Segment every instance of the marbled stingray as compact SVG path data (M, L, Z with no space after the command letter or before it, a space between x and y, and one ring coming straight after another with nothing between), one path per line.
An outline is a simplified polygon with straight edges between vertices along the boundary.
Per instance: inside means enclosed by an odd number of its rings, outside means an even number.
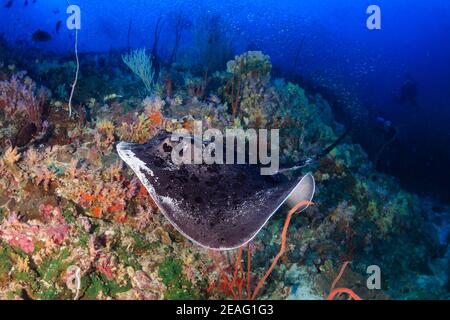
M171 151L176 143L170 140L170 133L162 131L143 145L122 142L117 145L118 154L131 168L146 188L154 201L165 216L179 232L189 239L203 247L218 250L238 248L252 240L276 211L285 203L292 206L301 201L311 201L315 191L314 179L311 174L290 180L282 174L266 176L260 174L260 167L256 165L230 164L184 164L177 166L172 162Z

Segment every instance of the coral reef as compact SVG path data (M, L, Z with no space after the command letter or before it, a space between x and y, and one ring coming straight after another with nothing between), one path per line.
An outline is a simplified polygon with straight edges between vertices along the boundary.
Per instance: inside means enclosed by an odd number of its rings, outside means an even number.
M34 134L41 132L44 126L44 108L49 95L48 91L42 87L38 89L36 84L31 78L27 77L25 72L20 72L12 75L10 80L0 81L0 110L4 115L5 120L2 124L1 128L2 136L8 139L13 140L15 145L22 146L26 145L32 138Z
M119 140L144 143L161 129L192 128L193 120L202 120L205 127L226 128L278 128L281 133L280 156L285 165L314 155L334 141L344 130L344 126L335 121L330 105L319 95L311 95L296 84L271 78L272 66L269 57L260 52L245 52L228 63L225 70L209 73L202 70L196 73L174 66L169 70L162 70L159 83L155 81L150 57L142 49L123 58L145 83L146 91L142 96L124 67L104 68L103 57L91 54L83 55L79 86L74 97L74 118L67 119L67 80L54 83L49 79L63 69L74 70L65 62L47 59L45 64L31 64L27 74L34 75L54 93L41 89L24 73L1 66L0 97L0 299L213 299L250 297L250 292L257 298L327 298L334 279L339 278L338 289L345 288L363 299L415 298L419 295L430 298L447 298L448 273L442 272L448 264L448 237L438 236L437 223L429 218L430 206L417 196L405 192L393 178L377 173L360 146L347 139L312 168L318 185L315 205L293 219L283 230L286 214L281 210L248 247L248 255L234 252L213 254L193 245L165 221L143 186L119 160L113 148ZM376 264L383 270L383 291L373 293L363 286L366 266ZM108 59L112 65L120 65L121 53L111 53ZM344 261L351 261L342 275L336 275ZM251 258L251 271L237 265L249 263ZM24 128L31 125L36 127L30 135ZM50 132L45 140L37 137L42 132ZM264 277L275 257L277 262ZM283 255L277 256L281 243ZM102 67L101 75L94 71Z

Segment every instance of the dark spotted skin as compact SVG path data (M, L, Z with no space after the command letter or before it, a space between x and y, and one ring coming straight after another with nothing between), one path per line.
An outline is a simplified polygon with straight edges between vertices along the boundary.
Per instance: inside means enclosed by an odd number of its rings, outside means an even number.
M205 247L216 249L236 248L251 240L284 201L300 180L300 178L289 181L284 175L264 176L260 175L260 167L256 165L182 165L178 166L174 165L171 159L171 152L176 143L170 141L170 133L162 132L144 145L131 145L127 147L153 172L153 176L148 173L144 173L154 191L153 198L166 216L184 235ZM174 199L173 204L163 199Z

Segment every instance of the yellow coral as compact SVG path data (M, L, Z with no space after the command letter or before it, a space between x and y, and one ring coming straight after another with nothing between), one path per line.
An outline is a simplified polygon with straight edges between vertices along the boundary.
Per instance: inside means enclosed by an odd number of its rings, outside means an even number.
M18 255L17 264L17 268L19 272L23 272L25 273L29 272L30 268L29 267L29 258L27 257L23 258L19 256Z
M138 117L137 121L131 124L124 123L120 126L118 130L118 134L121 140L129 141L139 143L143 143L150 139L154 132L154 126L152 126L151 120L147 116L143 114Z
M95 141L98 149L103 152L110 152L115 141L114 132L115 128L113 123L111 121L107 120L103 120L97 123L97 131L94 136Z
M26 152L25 157L25 162L28 167L32 167L36 165L40 161L40 157L38 153L34 148L31 148Z
M20 157L20 155L17 149L18 148L15 148L9 147L5 152L2 159L6 165L13 165L17 163L19 161Z
M114 125L111 121L107 120L102 120L97 123L97 128L98 130L103 132L110 133L112 134L114 130Z

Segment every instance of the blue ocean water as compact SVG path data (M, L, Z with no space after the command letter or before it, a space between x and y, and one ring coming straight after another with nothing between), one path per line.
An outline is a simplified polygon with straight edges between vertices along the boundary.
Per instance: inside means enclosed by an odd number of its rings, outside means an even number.
M96 246L140 269L149 260L156 261L160 279L175 271L208 278L207 257L176 260L186 252L181 237L164 222L148 219L157 212L145 189L130 169L120 163L115 147L119 141L145 142L163 122L162 105L173 121L185 121L183 111L197 116L207 109L207 120L234 125L241 92L241 80L255 72L255 79L271 87L262 89L250 82L245 85L262 93L271 91L261 104L265 109L251 120L259 125L271 117L274 123L283 118L271 107L289 108L292 101L295 129L286 118L288 161L297 156L295 144L302 139L309 148L306 160L295 158L296 164L309 164L317 183L316 203L291 222L285 268L268 282L270 297L279 297L279 287L293 299L308 297L321 298L327 295L329 277L342 261L351 261L354 274L347 273L349 284L359 283L369 264L383 268L383 293L399 299L448 298L450 242L450 169L450 2L446 0L238 0L114 0L106 1L70 0L0 0L0 108L0 192L0 288L7 277L1 262L14 263L8 256L9 245L31 255L35 249L35 242L18 236L34 231L28 224L36 217L45 216L38 223L42 231L48 224L55 224L61 230L48 242L56 246L65 245L74 252L90 238ZM281 209L254 239L255 279L276 254L283 218ZM110 257L102 256L102 264L92 264L97 259L86 258L87 272L83 276L89 287L83 298L106 298L99 292L97 277L103 277L103 289L111 294L110 280L117 276L108 265ZM271 57L271 82L257 67L239 76L225 71L228 61L248 51L260 51ZM160 79L147 75L151 91L124 64L124 54L144 47L154 72L160 71ZM143 298L189 298L223 298L209 292L210 280L202 282L202 296L195 289L187 293L172 287L174 282L185 287L183 278L168 281L148 296L141 292ZM103 224L132 230L133 246L139 249L124 260L121 249L106 244L111 234ZM74 13L65 11L73 4L80 8L80 28L76 31L65 22ZM69 291L49 292L39 287L31 294L38 298L67 298ZM18 103L12 98L18 82L28 109L14 116ZM75 57L82 63L73 97L68 95L75 76ZM41 93L32 81L49 89L40 107L36 103ZM69 211L68 225L79 223L78 234L70 235L64 221ZM203 198L196 195L188 200L183 190L177 194L189 203L202 203ZM313 285L327 287L314 296L307 289ZM147 278L136 274L129 276L133 285ZM222 195L228 196L243 185L231 185ZM188 191L196 182L188 181L182 172L182 182ZM306 127L306 138L296 136L300 125ZM256 61L267 63L269 57L256 53ZM205 228L214 228L219 209ZM243 112L238 127L250 119ZM364 297L386 298L370 291ZM161 256L152 256L155 242ZM19 70L26 70L33 80L22 76ZM53 221L46 216L50 212L59 219ZM304 124L302 117L317 117ZM38 274L27 282L39 281Z
M180 41L180 58L199 43L195 38L195 30L203 27L195 23L201 16L220 17L220 31L236 54L246 50L261 50L270 56L278 75L288 78L300 78L316 89L332 93L344 118L352 119L359 130L355 137L377 163L378 168L400 178L403 184L414 191L432 195L443 200L450 200L450 189L447 184L450 177L450 130L448 124L450 120L450 3L445 0L348 1L342 0L299 1L291 0L169 1L162 0L98 1L80 0L72 3L81 6L82 20L78 47L80 52L105 52L115 49L151 47L154 40L154 29L159 17L163 17L159 54L169 56L175 41L174 22L181 12L187 22ZM0 31L9 42L63 54L73 51L73 31L66 28L66 7L73 1L58 0L2 0L0 11ZM377 130L380 118L393 124L396 131L394 141L380 153L384 141ZM402 86L409 79L413 79L417 91L414 105L398 102ZM369 30L365 24L369 16L366 11L370 5L377 5L381 10L381 30ZM48 32L53 38L47 42L32 41L32 34L38 30ZM183 58L193 60L202 58L194 54Z

